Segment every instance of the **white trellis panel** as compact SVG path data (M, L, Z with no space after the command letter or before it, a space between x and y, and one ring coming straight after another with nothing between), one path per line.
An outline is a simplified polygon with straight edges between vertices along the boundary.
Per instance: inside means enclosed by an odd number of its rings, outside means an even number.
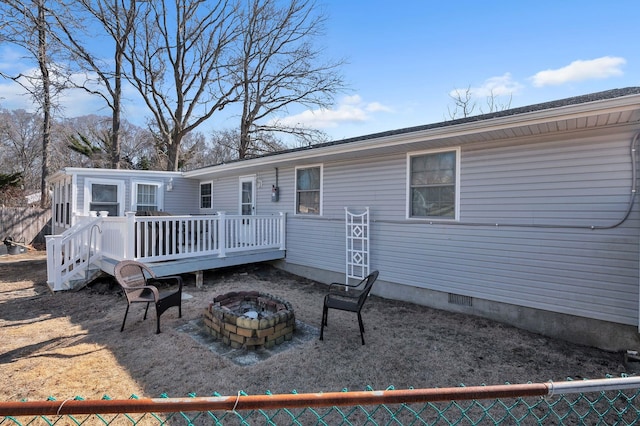
M349 212L349 208L345 207L346 239L346 284L349 284L349 279L354 279L361 280L369 274L369 210L368 206L363 213L355 213Z

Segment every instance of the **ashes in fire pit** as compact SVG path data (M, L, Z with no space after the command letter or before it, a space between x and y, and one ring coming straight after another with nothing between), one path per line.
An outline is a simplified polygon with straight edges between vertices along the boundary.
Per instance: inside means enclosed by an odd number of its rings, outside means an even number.
M294 311L288 302L275 296L255 291L247 291L245 292L232 292L216 296L205 312L204 324L211 334L233 348L259 349L263 348L268 349L292 339L295 328L295 320Z

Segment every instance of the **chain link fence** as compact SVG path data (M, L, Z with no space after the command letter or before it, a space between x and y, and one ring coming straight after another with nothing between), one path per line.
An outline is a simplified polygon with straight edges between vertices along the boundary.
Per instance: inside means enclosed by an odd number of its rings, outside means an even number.
M309 394L267 394L254 396L241 392L233 396L214 395L210 397L169 398L166 394L156 398L140 398L134 395L129 400L113 400L106 396L101 400L86 401L79 397L60 401L53 398L43 401L0 402L0 425L306 425L568 425L635 425L640 419L640 406L636 403L640 390L640 377L622 377L593 380L468 387L396 390L391 388L381 391L370 389L358 392L349 391Z

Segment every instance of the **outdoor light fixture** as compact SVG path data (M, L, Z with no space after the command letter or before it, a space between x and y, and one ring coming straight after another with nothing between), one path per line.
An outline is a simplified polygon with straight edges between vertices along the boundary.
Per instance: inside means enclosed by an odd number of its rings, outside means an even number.
M171 192L173 189L173 178L170 178L169 180L166 188L168 192Z

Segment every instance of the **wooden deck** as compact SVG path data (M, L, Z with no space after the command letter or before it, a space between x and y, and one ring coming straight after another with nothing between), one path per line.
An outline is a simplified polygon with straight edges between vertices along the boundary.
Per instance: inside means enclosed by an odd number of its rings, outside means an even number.
M129 259L136 260L149 266L159 276L163 276L187 273L196 273L196 284L202 284L202 271L237 265L284 259L286 251L286 215L282 213L278 215L233 216L224 214L189 216L147 216L139 217L133 212L128 212L125 217L105 217L87 218L59 235L47 236L47 252L48 284L53 291L66 290L85 284L101 271L112 275L117 261Z
M183 259L164 261L146 263L158 277L164 276L191 273L196 274L196 284L198 287L202 285L202 272L206 270L216 269L233 266L271 261L285 258L286 250L267 250L255 251L235 252L225 257L220 257L216 255L207 255L199 256ZM114 269L119 260L106 257L101 260L100 265L101 270L110 275L114 275Z

